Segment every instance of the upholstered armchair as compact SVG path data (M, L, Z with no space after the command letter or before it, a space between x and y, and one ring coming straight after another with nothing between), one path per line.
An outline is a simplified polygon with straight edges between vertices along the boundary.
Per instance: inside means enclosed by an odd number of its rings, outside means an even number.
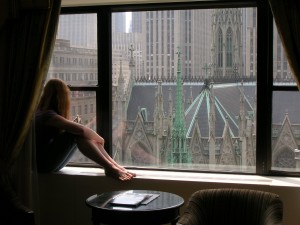
M283 204L280 198L277 194L267 192L243 189L208 189L204 190L200 190L193 193L188 202L185 211L178 221L177 225L252 225L279 225L282 223L283 211Z

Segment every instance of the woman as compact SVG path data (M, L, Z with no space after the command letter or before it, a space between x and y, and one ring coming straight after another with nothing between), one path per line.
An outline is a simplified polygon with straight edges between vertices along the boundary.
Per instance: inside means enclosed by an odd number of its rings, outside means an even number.
M116 163L107 153L104 148L104 139L91 129L78 123L69 120L70 114L70 91L65 82L59 79L51 79L46 84L38 106L35 118L36 136L37 167L39 172L53 172L58 171L66 165L77 147L83 154L103 167L106 175L119 180L130 180L136 175L128 171L123 167Z

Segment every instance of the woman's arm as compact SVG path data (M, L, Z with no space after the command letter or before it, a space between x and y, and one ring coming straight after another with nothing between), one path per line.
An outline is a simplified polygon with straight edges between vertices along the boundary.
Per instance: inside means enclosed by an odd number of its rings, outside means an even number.
M64 130L68 132L76 135L85 137L98 143L104 146L104 139L94 131L91 129L83 125L69 120L59 115L54 115L47 121L47 125L49 126L53 126L59 129Z

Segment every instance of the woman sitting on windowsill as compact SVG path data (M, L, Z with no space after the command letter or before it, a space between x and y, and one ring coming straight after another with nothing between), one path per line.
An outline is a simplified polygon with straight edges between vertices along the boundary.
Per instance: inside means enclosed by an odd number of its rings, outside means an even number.
M53 172L58 171L65 166L73 154L77 147L83 154L103 167L106 175L122 181L129 180L136 176L134 173L128 171L112 159L107 153L104 148L104 139L93 130L85 126L70 120L69 121L70 107L70 90L64 81L59 79L52 79L47 82L44 88L38 107L35 118L36 136L36 148L37 168L39 172Z

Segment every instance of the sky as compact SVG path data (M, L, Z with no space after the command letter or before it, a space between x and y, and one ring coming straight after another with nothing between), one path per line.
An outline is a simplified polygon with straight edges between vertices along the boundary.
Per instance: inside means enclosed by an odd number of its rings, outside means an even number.
M126 12L126 32L130 31L129 30L131 18L131 12Z

